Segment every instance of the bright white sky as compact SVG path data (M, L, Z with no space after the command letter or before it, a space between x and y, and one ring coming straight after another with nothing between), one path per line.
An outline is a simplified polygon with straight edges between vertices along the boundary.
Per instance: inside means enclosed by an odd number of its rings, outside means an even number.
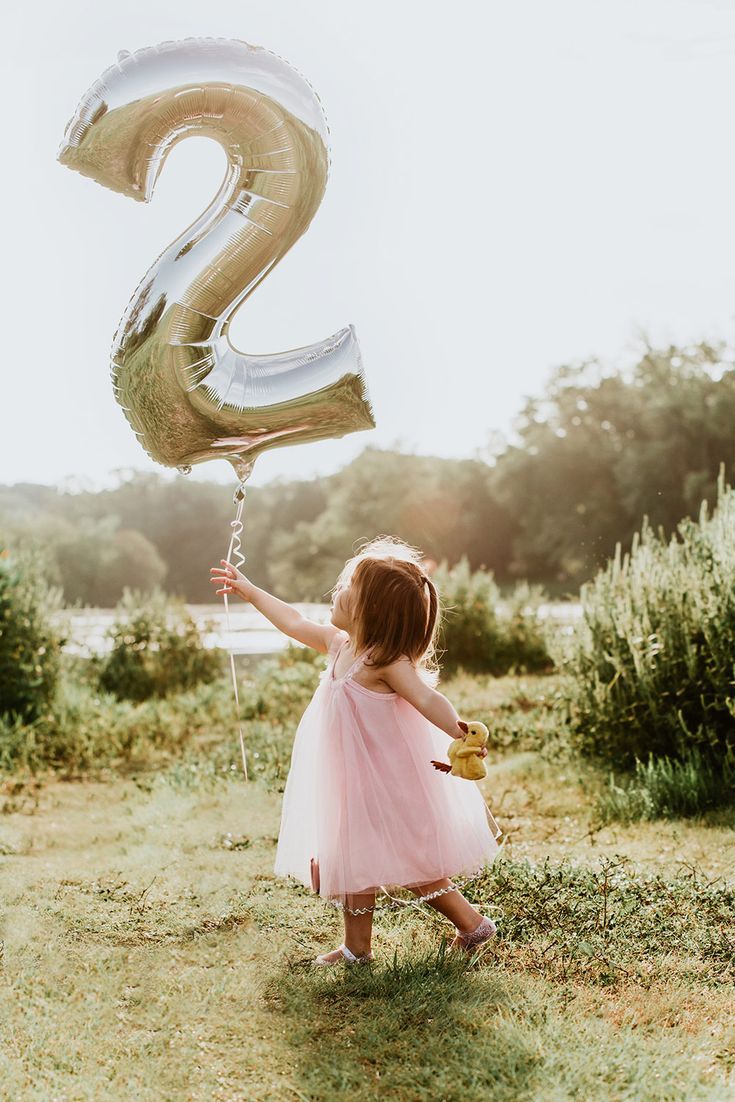
M232 343L246 352L277 352L317 341L352 321L359 337L378 428L333 440L269 451L258 460L250 483L331 473L371 444L463 458L482 453L494 430L508 434L525 395L539 394L554 366L596 354L612 364L627 362L639 329L660 342L732 337L735 299L735 147L731 138L735 97L735 3L730 0L453 0L308 0L217 0L128 0L116 7L87 0L43 1L5 13L3 223L5 337L0 406L0 482L30 481L96 488L115 484L117 467L178 474L148 459L113 396L108 357L113 334L126 304L149 265L209 202L224 175L224 152L207 139L190 139L173 149L149 206L140 205L62 167L55 158L67 122L86 88L116 59L117 53L192 35L237 37L280 53L308 78L322 99L331 131L332 172L324 201L309 230L241 310L231 328ZM188 477L236 484L229 462L212 459Z

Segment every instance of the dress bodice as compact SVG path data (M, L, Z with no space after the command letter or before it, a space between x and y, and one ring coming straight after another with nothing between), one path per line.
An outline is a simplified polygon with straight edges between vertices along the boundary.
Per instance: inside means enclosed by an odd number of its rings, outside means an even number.
M358 655L349 668L339 677L335 676L336 665L338 657L349 638L348 636L339 643L335 643L331 662L326 671L327 679L331 686L349 685L358 690L376 697L394 698L398 695L393 691L382 691L370 689L354 680L354 673L361 667L368 652Z

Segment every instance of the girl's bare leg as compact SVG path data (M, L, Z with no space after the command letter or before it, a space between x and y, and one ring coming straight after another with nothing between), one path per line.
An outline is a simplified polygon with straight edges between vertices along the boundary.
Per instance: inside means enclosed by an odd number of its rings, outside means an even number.
M349 950L357 956L365 956L370 955L373 918L373 909L361 914L351 914L349 910L344 909L344 924L345 930L344 943ZM352 910L357 910L363 908L373 908L375 904L375 892L347 896L346 906ZM332 962L340 959L344 955L337 949L323 955L325 960Z
M349 910L344 910L345 936L344 943L355 955L368 955L371 950L371 941L374 910L370 910L363 914L351 914ZM353 910L375 906L376 893L374 892L349 896L347 900L347 906Z
M461 934L474 932L482 921L484 916L472 906L456 887L455 890L445 892L425 901L429 905L436 909L453 923ZM420 897L450 886L452 882L447 877L433 882L410 888L413 893Z

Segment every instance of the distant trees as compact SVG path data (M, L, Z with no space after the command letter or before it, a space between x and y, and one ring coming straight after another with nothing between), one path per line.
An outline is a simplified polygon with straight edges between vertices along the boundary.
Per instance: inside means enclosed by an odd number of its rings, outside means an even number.
M597 359L554 369L541 396L527 399L514 425L515 438L496 449L492 462L415 455L370 446L332 476L305 481L279 480L248 490L243 517L244 570L254 582L292 601L325 601L341 566L362 541L391 532L422 548L428 557L454 565L465 554L470 568L490 570L501 586L525 578L557 592L574 592L612 557L618 540L626 551L644 516L670 534L684 516L696 517L703 497L713 502L720 462L730 472L735 461L735 363L728 349L703 342L686 348L654 349L646 342L631 369L606 373ZM234 512L231 494L221 486L137 471L113 490L69 494L29 483L0 488L0 547L32 542L46 549L50 579L63 586L67 601L113 606L126 585L143 591L162 584L168 593L191 602L212 602L208 568L226 554Z
M276 513L270 567L271 580L278 592L289 593L288 599L327 601L329 591L346 559L356 551L357 545L383 533L393 533L420 547L428 557L456 562L464 553L472 567L492 569L500 578L508 577L512 525L508 511L495 500L490 486L491 470L484 462L409 455L371 447L327 481L327 505L312 522L302 521L290 531L279 526Z
M16 521L13 525L3 526L3 547L17 549L35 549L44 565L44 575L48 583L62 587L65 605L78 603L110 608L119 600L126 586L148 590L160 583L167 573L167 566L152 543L137 529L119 528L119 518L115 516L96 517L82 515L71 521L66 515L55 516L46 514L32 523Z
M109 607L117 603L126 587L150 590L159 584L167 573L167 566L152 543L138 529L118 528L118 517L112 516L97 519L87 516L79 519L76 523L62 522L52 545L67 604L79 602L96 606Z
M627 549L645 513L653 526L672 533L683 516L697 517L701 500L714 501L720 461L731 471L735 460L735 364L727 348L702 343L690 347L656 350L647 344L631 371L605 375L598 360L556 369L541 399L528 399L515 425L520 441L506 449L496 461L492 489L507 507L515 506L512 574L538 581L564 580L574 589L613 555L617 540Z

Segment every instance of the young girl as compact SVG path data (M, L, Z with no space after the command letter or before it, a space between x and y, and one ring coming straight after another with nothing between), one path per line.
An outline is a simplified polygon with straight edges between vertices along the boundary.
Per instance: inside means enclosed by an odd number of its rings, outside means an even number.
M431 762L447 758L448 741L465 735L459 717L449 700L434 688L439 678L433 650L439 611L437 590L421 566L421 553L395 537L381 535L346 562L335 585L329 625L305 619L296 609L254 585L230 563L211 568L211 581L223 585L216 593L239 593L289 636L329 656L328 665L297 729L284 794L274 873L293 877L344 911L345 941L336 949L315 958L314 965L372 961L371 937L376 891L386 885L406 887L449 919L458 929L451 947L470 951L497 932L493 920L477 911L447 877L481 873L500 849L490 828L484 800L476 783L438 770Z

